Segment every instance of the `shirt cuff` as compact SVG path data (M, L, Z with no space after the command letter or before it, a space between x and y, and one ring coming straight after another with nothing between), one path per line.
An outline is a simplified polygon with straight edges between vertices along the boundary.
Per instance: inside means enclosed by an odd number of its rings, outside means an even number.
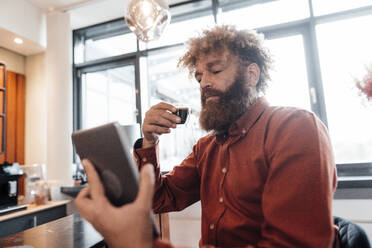
M142 166L148 163L149 163L153 164L155 168L158 167L157 160L157 153L158 145L146 148L142 148L143 138L141 138L137 140L134 145L134 154L135 160L140 170Z

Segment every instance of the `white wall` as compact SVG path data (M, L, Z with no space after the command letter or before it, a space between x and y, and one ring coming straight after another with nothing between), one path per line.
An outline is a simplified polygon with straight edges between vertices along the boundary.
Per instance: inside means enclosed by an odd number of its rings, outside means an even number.
M46 90L45 67L45 53L42 53L26 57L26 63L25 67L26 75L26 102L25 123L26 121L25 130L25 164L29 165L34 163L39 164L46 164L46 117L47 119L46 108L47 104L46 99Z
M46 19L45 15L42 10L35 7L26 0L0 0L0 27L13 32L38 44L44 47L46 46Z
M25 56L21 55L16 53L0 47L0 62L4 63L6 65L7 69L8 70L22 74L25 74Z
M61 185L72 185L72 176L73 172L72 159L72 144L71 140L72 124L72 32L70 25L70 18L69 13L54 12L47 15L47 41L46 60L47 104L47 130L46 134L47 146L47 176L48 180L59 181Z
M191 247L199 247L199 241L201 237L201 205L200 201L199 201L180 212L173 212L169 213L170 240L174 246Z
M43 53L26 57L3 48L0 48L0 62L6 64L8 70L26 75L26 96L25 103L26 107L25 114L25 164L42 163L46 163L46 91L45 68L45 54Z
M123 17L124 15L124 9L127 4L130 0L107 0L103 1L94 1L84 6L67 11L71 14L71 28L76 29L96 24L104 22Z

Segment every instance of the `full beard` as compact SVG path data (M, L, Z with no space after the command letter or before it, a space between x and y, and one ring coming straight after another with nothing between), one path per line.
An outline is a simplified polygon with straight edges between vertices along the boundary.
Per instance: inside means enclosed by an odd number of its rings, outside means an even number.
M231 125L233 123L253 104L257 97L257 94L255 86L247 86L245 74L242 69L240 69L234 82L226 91L221 91L209 88L206 88L201 91L201 96L202 108L199 121L202 129L209 131L213 131L217 134L226 133ZM217 100L206 102L207 96L218 96Z

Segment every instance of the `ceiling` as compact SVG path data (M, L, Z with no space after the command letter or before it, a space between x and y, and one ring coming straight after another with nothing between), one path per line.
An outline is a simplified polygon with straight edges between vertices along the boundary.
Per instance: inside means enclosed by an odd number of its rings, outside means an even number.
M71 29L78 29L84 27L90 26L96 24L106 22L111 20L120 18L124 15L124 11L125 7L130 0L25 0L32 4L36 7L46 12L59 11L66 11L70 13ZM167 1L169 5L185 2L192 1L190 0L162 0Z
M60 10L69 10L77 8L81 6L92 4L99 2L103 2L108 0L26 0L35 6L45 11ZM190 0L166 0L170 5L173 4L189 1ZM122 0L123 3L128 1L130 0Z
M56 11L68 12L70 15L70 25L72 30L116 19L123 17L125 6L131 0L26 0L34 6L40 9L46 13ZM46 48L39 44L24 37L22 37L24 42L21 46L14 43L13 39L20 36L5 29L0 28L0 47L5 47L10 50L27 56L41 52ZM189 1L191 0L162 0L168 2L169 5Z

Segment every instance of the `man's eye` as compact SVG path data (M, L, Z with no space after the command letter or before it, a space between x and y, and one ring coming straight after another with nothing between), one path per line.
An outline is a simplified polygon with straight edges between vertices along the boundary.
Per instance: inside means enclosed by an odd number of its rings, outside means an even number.
M212 72L213 74L217 74L223 71L221 70L217 70Z

